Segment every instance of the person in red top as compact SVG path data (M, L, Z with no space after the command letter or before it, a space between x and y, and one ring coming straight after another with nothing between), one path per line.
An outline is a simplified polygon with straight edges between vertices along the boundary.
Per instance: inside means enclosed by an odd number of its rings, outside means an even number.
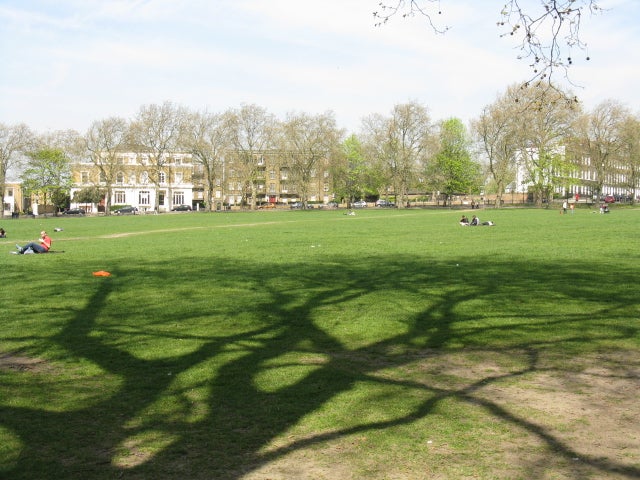
M35 253L47 253L50 249L52 243L51 238L47 235L46 231L41 231L40 236L39 243L31 242L23 246L17 245L18 253L23 254L30 249Z

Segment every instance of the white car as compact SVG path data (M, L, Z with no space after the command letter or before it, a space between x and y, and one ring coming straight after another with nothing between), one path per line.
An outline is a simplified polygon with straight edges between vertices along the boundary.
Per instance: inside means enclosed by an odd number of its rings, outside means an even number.
M360 200L355 202L351 205L355 208L363 208L367 207L367 203L363 200Z

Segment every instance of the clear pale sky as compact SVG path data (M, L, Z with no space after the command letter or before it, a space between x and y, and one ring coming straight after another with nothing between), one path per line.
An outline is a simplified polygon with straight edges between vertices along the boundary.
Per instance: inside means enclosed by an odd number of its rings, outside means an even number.
M73 129L83 133L92 122L116 115L132 119L142 104L170 102L193 109L219 112L245 104L257 104L281 118L292 110L314 114L333 110L339 126L357 133L363 117L373 113L389 114L394 104L415 101L426 105L434 121L456 116L466 122L480 115L482 107L490 103L511 84L526 80L532 75L526 61L517 60L518 51L512 38L499 38L497 23L504 0L440 0L438 23L452 28L443 36L433 33L424 18L396 19L382 27L375 27L373 15L379 0L0 0L0 122L7 124L24 123L38 131ZM636 114L640 109L640 0L600 0L599 5L609 9L605 14L585 17L581 32L591 60L585 61L586 53L573 52L575 63L570 72L573 89L588 110L609 97L625 104ZM539 7L539 0L526 0L522 3ZM567 86L562 73L556 81Z

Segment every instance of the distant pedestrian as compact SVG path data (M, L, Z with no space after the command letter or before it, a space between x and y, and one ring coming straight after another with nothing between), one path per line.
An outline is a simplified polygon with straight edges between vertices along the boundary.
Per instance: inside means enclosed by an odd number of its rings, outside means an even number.
M565 200L562 205L562 213L564 214L568 213L567 212L568 205L566 200Z

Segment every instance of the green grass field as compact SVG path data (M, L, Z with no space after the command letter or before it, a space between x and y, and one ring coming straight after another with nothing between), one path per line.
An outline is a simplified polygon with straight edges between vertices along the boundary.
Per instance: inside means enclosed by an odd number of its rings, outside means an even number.
M614 479L640 478L640 391L639 210L616 208L607 216L580 209L572 215L559 215L557 210L480 210L480 219L495 221L495 227L460 227L458 210L383 210L369 208L347 217L343 211L284 211L117 217L2 220L9 237L0 241L2 275L0 349L0 478L19 479ZM43 227L52 235L55 255L9 255L15 244L35 239ZM112 273L110 277L93 277L99 269Z

